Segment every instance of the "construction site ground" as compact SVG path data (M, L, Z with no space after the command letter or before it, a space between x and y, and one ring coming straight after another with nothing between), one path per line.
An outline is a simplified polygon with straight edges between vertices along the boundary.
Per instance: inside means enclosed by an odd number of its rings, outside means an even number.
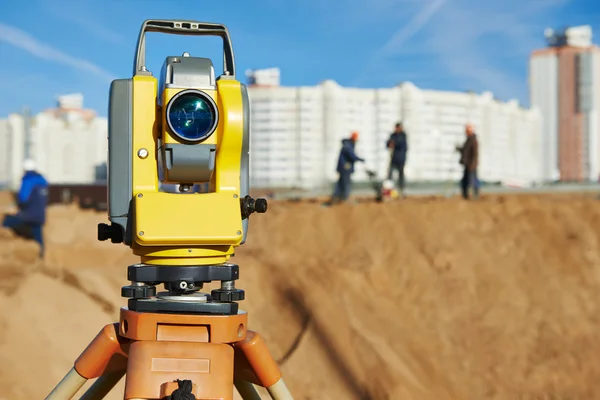
M600 202L593 193L563 194L490 194L470 203L457 198L422 197L381 204L366 202L326 208L308 200L271 202L267 214L252 216L248 240L232 261L240 265L239 287L247 291L241 307L249 312L250 328L263 334L297 400L384 399L600 399ZM65 205L50 207L46 229L47 255L45 262L37 261L37 244L13 237L11 232L0 228L0 383L4 389L0 399L22 400L43 399L71 367L76 357L105 324L117 321L119 308L127 303L120 295L120 287L126 284L126 266L138 262L126 246L96 241L96 224L106 221L106 214ZM107 398L122 399L124 378ZM4 193L0 201L0 210L10 211L11 198Z

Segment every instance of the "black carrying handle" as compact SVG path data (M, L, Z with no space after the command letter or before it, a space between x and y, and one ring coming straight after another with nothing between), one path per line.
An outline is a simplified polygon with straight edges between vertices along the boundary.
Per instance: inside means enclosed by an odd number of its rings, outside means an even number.
M145 72L146 53L145 50L145 36L146 32L156 32L168 34L199 36L217 36L223 38L223 47L224 75L229 75L235 78L235 69L234 56L229 33L227 27L221 24L195 21L191 20L146 20L142 25L138 38L133 75L137 75Z

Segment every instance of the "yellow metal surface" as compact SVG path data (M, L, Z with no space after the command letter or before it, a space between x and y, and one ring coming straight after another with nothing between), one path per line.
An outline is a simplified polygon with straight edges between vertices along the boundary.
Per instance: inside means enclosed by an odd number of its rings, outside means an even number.
M144 191L158 191L158 185L157 162L156 157L157 141L159 129L156 125L158 121L157 116L157 82L156 78L147 76L133 76L133 113L132 182L132 196L136 193ZM148 155L144 160L137 155L139 149L147 149Z
M178 143L177 139L169 133L165 118L166 107L157 107L157 81L155 77L135 76L134 80L133 115L133 194L133 242L131 246L134 254L140 256L143 262L161 265L191 265L226 262L233 254L235 249L241 242L243 235L239 195L242 142L243 138L243 107L240 82L225 80L217 81L217 90L205 91L216 103L219 111L219 119L216 132L202 143L217 145L214 174L210 183L210 193L185 194L162 193L158 191L157 151L160 136L163 143ZM162 104L166 106L169 100L182 89L166 88L162 94ZM143 148L149 151L146 159L138 158L137 152Z
M147 256L141 256L140 261L145 264L153 265L170 266L186 266L209 265L213 265L225 263L230 259L230 255L225 256L217 257L200 257L196 258L184 257L172 258L156 256L151 257Z
M196 247L192 246L178 247L161 247L157 246L147 247L137 246L143 249L143 255L155 258L167 258L190 257L224 257L233 254L233 246L229 245L225 245L221 246L208 246Z
M240 187L241 159L243 133L243 107L240 82L231 80L219 80L217 83L217 89L219 94L217 103L221 114L221 118L217 132L218 138L218 144L216 158L216 163L215 190L218 192L226 192L239 194Z
M142 245L167 246L224 245L238 245L242 238L242 224L239 198L229 193L178 194L154 192L139 193L135 198L135 208L136 212L135 227L135 237L137 242Z

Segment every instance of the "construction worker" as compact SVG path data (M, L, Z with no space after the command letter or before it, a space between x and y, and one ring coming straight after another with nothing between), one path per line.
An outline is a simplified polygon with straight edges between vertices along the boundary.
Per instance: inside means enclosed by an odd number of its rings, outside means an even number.
M342 147L338 158L337 169L339 177L335 187L333 195L330 204L334 204L339 202L343 202L347 200L350 194L351 188L351 176L354 172L354 163L358 161L363 163L365 160L357 156L355 152L355 145L359 138L358 132L352 132L351 137L342 140Z
M24 173L19 191L16 195L16 199L18 210L17 215L6 215L1 226L12 229L19 236L35 240L40 246L40 258L43 258L44 254L43 228L46 218L46 211L48 196L48 184L45 178L41 174L36 171L36 165L33 160L27 159L24 163Z
M397 183L398 189L402 197L404 197L404 189L405 183L404 170L408 148L407 137L406 133L401 122L399 122L395 125L395 129L386 143L386 146L391 150L391 154L388 175L388 180L392 180L394 170L398 170L398 179Z
M477 174L478 160L478 142L477 137L471 124L466 124L465 129L466 139L463 145L455 149L461 153L460 163L464 168L463 176L461 183L462 195L464 199L469 199L469 188L473 188L473 197L478 199L479 193L479 182Z

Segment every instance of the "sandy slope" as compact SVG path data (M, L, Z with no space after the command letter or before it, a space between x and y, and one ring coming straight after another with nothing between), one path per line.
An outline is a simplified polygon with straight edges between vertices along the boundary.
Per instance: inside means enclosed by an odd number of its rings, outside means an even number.
M232 261L241 265L240 286L248 292L242 306L250 312L250 326L264 335L275 357L280 360L289 386L298 399L487 399L548 398L583 399L600 398L600 369L597 356L600 352L600 204L590 196L493 196L469 205L456 199L411 199L395 204L360 204L328 209L309 203L273 203L267 214L253 217L249 241ZM0 303L3 312L0 318L0 381L8 389L4 397L16 400L43 398L102 326L116 318L123 300L119 296L127 265L137 261L124 247L95 241L95 226L105 215L60 206L52 208L46 234L49 244L48 257L44 265L35 260L36 245L15 238L0 229ZM121 398L115 391L109 398Z

